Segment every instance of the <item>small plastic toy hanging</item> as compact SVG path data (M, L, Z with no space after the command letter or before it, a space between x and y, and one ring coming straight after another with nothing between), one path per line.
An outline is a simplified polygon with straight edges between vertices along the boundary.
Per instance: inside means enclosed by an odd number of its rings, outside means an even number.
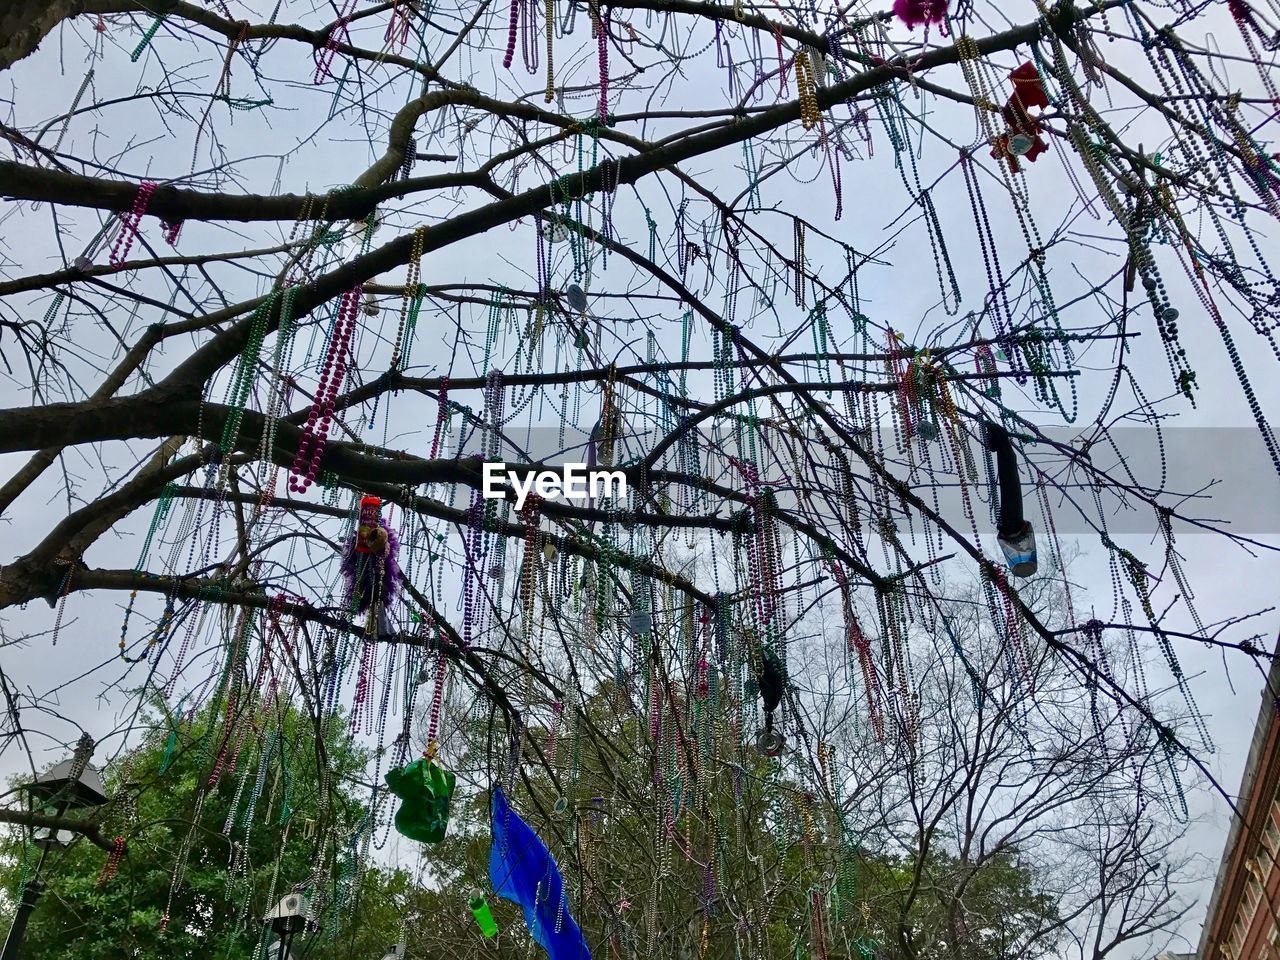
M366 496L361 499L356 533L344 554L341 570L348 583L355 614L368 612L367 633L387 638L395 633L387 612L399 592L401 573L397 560L399 543L397 535L380 516L381 501L378 497Z
M1034 528L1024 519L1022 497L1015 453L1008 434L999 424L987 423L986 444L996 454L999 500L998 541L1011 571L1016 576L1025 578L1034 575L1038 567Z
M403 767L389 771L385 778L391 792L403 801L393 820L397 831L408 838L424 843L438 843L442 841L447 829L451 796L456 782L455 775L445 771L430 757L423 757Z
M763 650L761 654L761 667L757 680L759 691L765 712L764 728L757 737L756 746L761 753L770 757L779 756L785 745L785 740L782 734L774 730L774 713L781 703L785 690L785 682L781 665L772 651Z

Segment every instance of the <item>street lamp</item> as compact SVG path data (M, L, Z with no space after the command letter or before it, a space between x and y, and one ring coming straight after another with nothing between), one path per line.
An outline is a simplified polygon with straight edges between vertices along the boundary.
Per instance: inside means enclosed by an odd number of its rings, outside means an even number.
M276 954L275 960L290 960L292 944L296 935L306 927L309 901L301 892L293 892L283 897L276 907L264 917L264 922L269 924L277 939L272 945Z
M287 946L283 939L277 937L268 944L265 956L268 960L296 960L296 956Z
M82 734L71 758L58 763L23 788L31 799L33 808L61 817L73 809L86 809L102 805L107 799L102 778L88 763L94 749L94 740L87 734ZM41 854L35 869L23 887L15 916L0 955L0 960L16 960L28 921L43 890L40 875L48 850L54 846L63 846L70 842L71 833L51 828L37 828L34 832L35 843L41 847Z

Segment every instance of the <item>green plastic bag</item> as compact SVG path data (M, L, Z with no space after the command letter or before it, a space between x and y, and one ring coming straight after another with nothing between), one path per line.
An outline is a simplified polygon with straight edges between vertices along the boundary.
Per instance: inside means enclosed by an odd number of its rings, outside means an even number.
M408 838L424 843L438 843L444 838L449 818L450 799L456 783L456 777L424 757L386 774L386 781L392 793L403 801L394 819L396 830Z

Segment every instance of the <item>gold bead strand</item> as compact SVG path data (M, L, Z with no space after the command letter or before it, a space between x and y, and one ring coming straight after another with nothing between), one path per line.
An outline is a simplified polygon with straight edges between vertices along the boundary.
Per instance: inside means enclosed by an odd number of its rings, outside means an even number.
M796 56L795 64L796 80L801 110L801 120L803 128L807 131L817 126L821 119L821 113L817 103L815 78L806 51L802 50Z
M955 45L960 57L960 65L966 81L973 94L981 126L989 142L994 142L998 133L991 122L991 115L997 113L999 108L995 104L978 68L979 51L973 38L966 34L956 39Z
M547 83L544 98L544 103L553 103L555 90L554 83L553 42L555 12L554 7L554 0L546 0L545 8L546 16L546 43Z
M420 283L421 261L424 250L426 227L420 227L415 230L412 241L411 256L409 261L397 333L391 360L391 370L397 370L401 362L407 319L412 299L416 297Z

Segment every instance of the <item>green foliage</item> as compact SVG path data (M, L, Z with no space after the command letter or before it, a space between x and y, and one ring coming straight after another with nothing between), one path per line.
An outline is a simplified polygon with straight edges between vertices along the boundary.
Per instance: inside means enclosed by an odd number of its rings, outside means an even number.
M23 956L43 960L121 960L136 957L248 960L265 947L264 914L295 886L306 883L318 866L339 866L320 875L353 876L353 835L358 851L367 810L344 785L366 762L338 717L319 739L310 720L291 708L276 706L269 715L238 719L232 728L230 752L234 752L240 724L249 724L234 770L229 760L215 788L198 801L225 737L226 722L216 702L181 724L157 708L148 720L151 729L134 755L108 772L108 794L114 798L101 824L103 836L124 835L128 847L115 877L98 886L107 853L81 838L64 850L51 850L43 871L47 886L27 928ZM408 893L409 877L364 865L358 887L348 881L308 892L327 904L322 933L297 942L309 959L380 957L398 937L400 908ZM0 885L12 895L20 888L26 858L34 852L14 830L0 841ZM334 785L324 797L317 757L324 756ZM186 868L180 884L171 883L185 850Z
M881 943L881 955L886 958L912 958L916 960L990 960L1015 957L1026 958L1052 955L1059 914L1055 899L1036 890L1033 871L1019 859L1017 850L1005 850L984 860L980 866L969 866L934 842L922 863L907 858L869 857L863 859L863 895L870 924Z

